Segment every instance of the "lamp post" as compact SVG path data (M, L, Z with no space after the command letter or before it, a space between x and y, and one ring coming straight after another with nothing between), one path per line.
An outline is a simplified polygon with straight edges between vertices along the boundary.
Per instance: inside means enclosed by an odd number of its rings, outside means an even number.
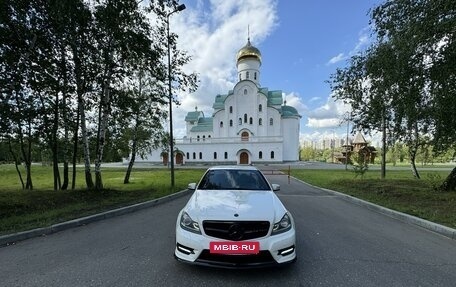
M171 189L174 190L175 183L174 172L174 154L173 131L172 107L172 95L171 84L172 80L171 73L171 66L170 43L169 20L169 18L173 13L181 11L186 8L184 4L180 4L182 5L177 6L176 9L167 14L166 18L167 30L167 37L168 59L168 86L169 108L169 130L170 142L169 147L170 145L170 154L169 152L170 157L171 179Z

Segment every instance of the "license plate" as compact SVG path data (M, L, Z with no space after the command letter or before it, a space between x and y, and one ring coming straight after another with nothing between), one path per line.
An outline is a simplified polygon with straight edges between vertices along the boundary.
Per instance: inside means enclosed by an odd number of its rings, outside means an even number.
M228 242L224 241L226 242L210 242L210 253L223 254L258 254L259 252L259 242L253 242L255 241L248 242L244 241L240 242Z

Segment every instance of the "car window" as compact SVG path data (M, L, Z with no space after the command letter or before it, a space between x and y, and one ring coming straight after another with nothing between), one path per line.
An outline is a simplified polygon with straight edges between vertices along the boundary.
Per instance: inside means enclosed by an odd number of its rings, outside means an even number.
M204 176L199 184L198 189L204 189L223 190L227 189L234 190L270 190L269 184L267 182L260 172L255 170L210 170Z

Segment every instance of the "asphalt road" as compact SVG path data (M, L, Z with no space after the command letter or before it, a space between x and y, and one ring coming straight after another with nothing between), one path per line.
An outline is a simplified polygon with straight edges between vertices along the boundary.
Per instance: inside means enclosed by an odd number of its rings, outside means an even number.
M289 185L286 176L270 175L271 182L281 184L282 190L277 193L294 216L297 227L297 262L287 267L262 270L222 270L192 266L178 262L173 258L174 242L174 228L177 214L187 200L187 196L147 209L46 236L27 240L0 249L0 286L242 286L456 286L456 241L415 226L407 224L346 201L340 197L293 180Z

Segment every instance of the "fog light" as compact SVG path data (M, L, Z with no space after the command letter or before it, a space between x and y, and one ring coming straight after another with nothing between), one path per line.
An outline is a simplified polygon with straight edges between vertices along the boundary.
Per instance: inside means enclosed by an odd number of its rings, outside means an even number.
M177 246L177 250L187 255L194 254L194 249L184 246L178 243L177 242L176 248Z
M290 246L292 247L287 247L289 248L282 249L278 251L278 255L285 256L290 254L294 252L295 248L294 246Z

